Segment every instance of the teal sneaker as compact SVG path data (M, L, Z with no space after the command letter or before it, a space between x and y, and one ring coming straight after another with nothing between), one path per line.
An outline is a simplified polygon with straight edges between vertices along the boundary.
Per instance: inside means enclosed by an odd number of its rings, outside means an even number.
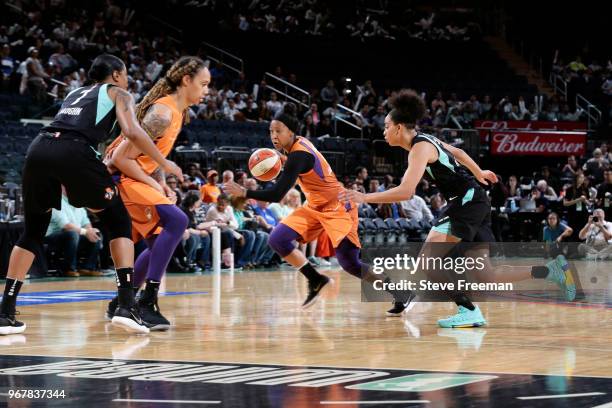
M474 327L478 327L486 325L486 321L477 305L473 311L472 311L462 306L458 306L458 313L452 316L442 319L438 319L438 325L443 328L451 328Z
M549 281L553 282L558 285L564 296L567 301L573 301L576 296L576 287L570 266L566 258L562 255L558 255L554 260L547 262L546 267L548 268L549 272L546 278Z

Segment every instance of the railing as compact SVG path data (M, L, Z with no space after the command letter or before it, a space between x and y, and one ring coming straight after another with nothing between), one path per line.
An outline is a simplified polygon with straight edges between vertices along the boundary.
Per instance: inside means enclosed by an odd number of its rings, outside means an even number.
M345 119L345 117L350 116L357 117L362 123L364 119L360 113L341 104L337 104L338 109L334 114L333 118L334 122L334 134L338 137L337 127L339 121L355 129L360 132L361 138L363 138L363 126L360 126ZM340 113L340 111L345 112L347 113Z
M602 116L602 112L594 105L580 94L576 94L576 107L584 110L587 114L588 128L590 130L592 129L600 123Z
M567 99L568 89L568 82L564 80L561 76L553 72L552 71L549 78L549 82L552 86L555 92L556 93L563 96L563 97Z
M208 49L207 58L211 60L221 64L227 68L239 74L244 71L244 60L214 45L204 41L203 40L202 45ZM220 55L211 55L211 50L219 54ZM226 62L229 58L230 62Z
M305 90L285 80L274 75L269 72L265 72L264 77L266 84L266 88L271 90L282 96L287 100L290 100L297 104L301 105L307 108L310 108L311 101L311 97L309 93ZM307 97L307 104L289 94L291 88L299 94L303 95ZM280 89L283 87L284 91ZM273 81L273 84L269 83Z

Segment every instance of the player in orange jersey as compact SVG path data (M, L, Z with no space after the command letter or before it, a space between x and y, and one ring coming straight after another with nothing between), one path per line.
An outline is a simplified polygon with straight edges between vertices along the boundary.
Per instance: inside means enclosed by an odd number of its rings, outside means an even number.
M282 174L272 188L260 191L250 191L235 183L226 183L224 190L231 195L278 203L297 181L308 202L283 220L273 230L269 239L269 244L283 259L296 268L307 278L309 285L309 293L302 306L305 309L313 305L319 298L323 290L330 287L330 279L319 273L308 261L302 252L295 248L294 241L307 242L315 240L323 230L327 233L335 249L338 262L344 270L357 277L373 281L381 278L370 272L368 267L359 260L360 246L358 235L358 209L353 203L339 201L338 196L343 190L328 162L312 143L305 138L297 135L299 122L295 115L295 105L288 103L280 114L276 116L270 125L271 140L275 148L287 155ZM401 292L393 293L395 297L402 296Z
M164 172L149 156L143 155L137 147L120 136L107 148L107 161L110 169L119 170L115 174L121 197L132 219L133 240L137 241L144 238L148 248L140 254L135 263L134 287L139 289L146 277L146 285L143 293L139 300L139 307L143 321L152 330L167 330L171 324L159 311L157 295L161 279L176 247L181 240L188 223L186 215L175 205L176 199L175 193L166 185ZM137 116L143 127L154 141L159 151L165 156L170 153L183 124L188 118L188 106L199 103L208 92L211 75L201 59L189 56L180 58L154 86L137 107ZM107 318L115 320L116 298L108 304Z

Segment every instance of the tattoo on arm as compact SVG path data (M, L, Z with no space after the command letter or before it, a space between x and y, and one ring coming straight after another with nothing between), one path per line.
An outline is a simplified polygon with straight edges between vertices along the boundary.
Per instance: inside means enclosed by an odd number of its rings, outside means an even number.
M172 119L172 114L165 106L157 105L152 105L148 110L142 122L142 127L154 141L155 140L162 135L164 131L168 128Z
M159 183L161 184L165 183L165 174L164 170L160 167L158 167L150 176Z
M122 89L113 86L112 90L115 90L116 94L116 100L115 102L118 107L122 107L124 112L129 112L130 110L134 111L134 99L130 93Z

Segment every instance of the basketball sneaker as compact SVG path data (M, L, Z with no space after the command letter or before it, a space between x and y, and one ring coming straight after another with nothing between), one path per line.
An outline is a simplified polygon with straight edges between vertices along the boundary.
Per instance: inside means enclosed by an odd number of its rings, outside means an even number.
M142 319L145 325L152 331L164 331L169 329L171 324L161 313L158 304L157 300L153 301L144 301L141 299L138 303L138 308L141 314Z
M470 310L463 306L458 306L458 313L452 316L442 319L438 319L438 325L443 328L477 327L486 325L486 321L480 310L476 305L474 310Z
M320 280L315 283L309 280L308 287L309 289L307 297L302 305L302 309L306 310L314 305L319 299L323 291L331 287L333 283L333 279L329 278L322 274Z
M108 321L112 321L113 318L118 305L118 298L116 295L108 304L107 311L106 309L105 315L105 319Z
M576 287L570 266L566 258L562 255L558 255L554 260L547 262L546 267L548 268L549 272L546 278L549 281L556 283L559 287L567 301L573 301L576 296Z
M407 312L413 308L415 304L414 302L416 298L416 294L410 292L406 301L393 300L392 305L394 306L385 313L389 317L399 317L405 312Z
M141 333L145 334L151 332L141 317L137 306L135 305L127 307L119 305L115 311L111 321L114 326L120 327L128 331L128 332Z
M0 314L0 335L4 335L19 334L24 332L26 328L26 324L16 320L14 315Z

